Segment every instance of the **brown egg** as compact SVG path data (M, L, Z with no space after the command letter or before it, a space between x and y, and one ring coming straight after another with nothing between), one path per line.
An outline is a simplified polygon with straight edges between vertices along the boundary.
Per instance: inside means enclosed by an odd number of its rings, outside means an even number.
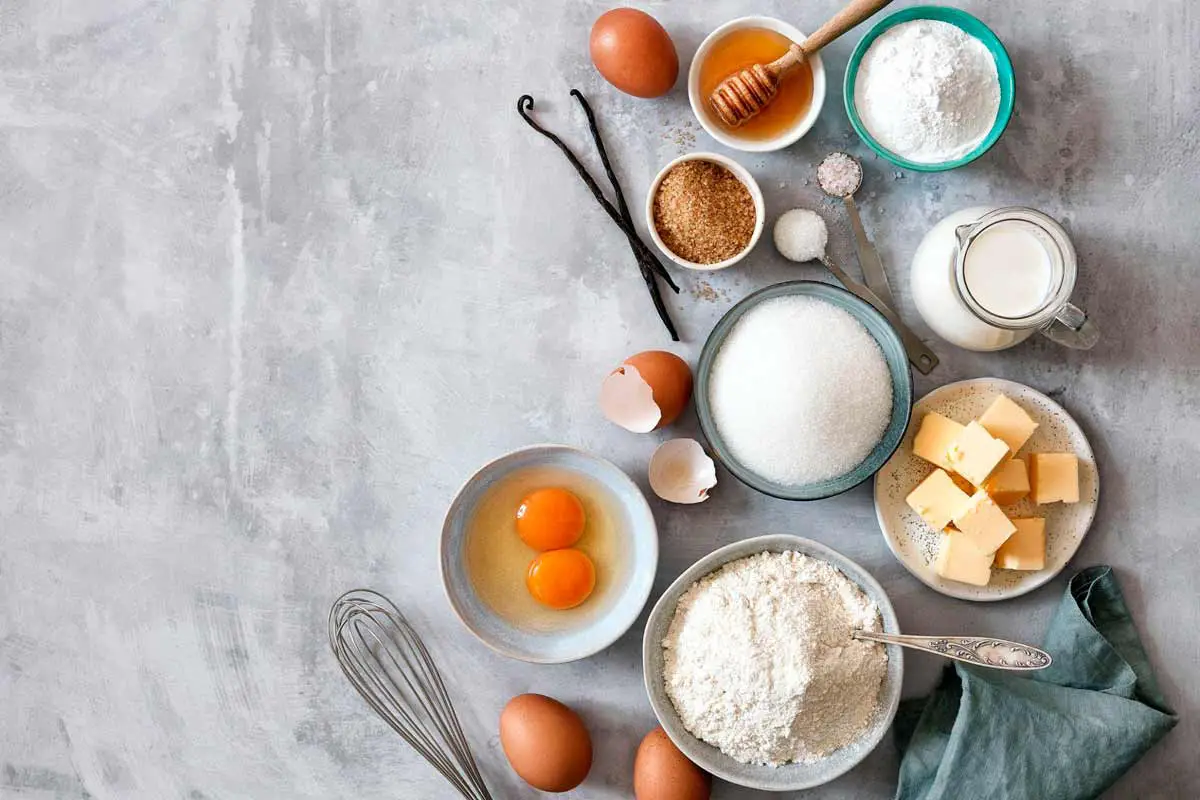
M605 379L601 386L600 407L607 418L630 431L643 433L663 427L675 421L686 408L692 394L693 382L692 374L686 362L678 356L666 351L645 351L629 357Z
M596 68L607 81L621 91L637 97L652 98L666 94L675 84L679 69L678 56L669 34L652 16L633 8L615 8L601 15L593 25L590 37L590 56Z
M657 427L662 427L672 423L681 415L691 397L693 385L692 373L686 362L675 354L664 351L646 351L627 358L625 363L635 367L644 379L652 388L654 400L662 412L662 417Z
M590 736L580 717L570 708L554 699L538 694L524 694L513 698L505 707L500 718L500 741L507 759L515 772L532 787L547 792L564 792L575 788L586 778L592 763L592 748Z
M667 735L662 728L658 727L647 734L638 748L635 760L633 781L636 800L709 800L711 789L711 777L684 756Z

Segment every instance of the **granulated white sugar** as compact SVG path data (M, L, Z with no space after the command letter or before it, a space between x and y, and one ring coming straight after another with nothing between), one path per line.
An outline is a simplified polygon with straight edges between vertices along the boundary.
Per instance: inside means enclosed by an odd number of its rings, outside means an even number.
M866 328L847 312L823 300L803 296L769 299L749 311L735 324L715 358L710 381L709 399L716 427L735 460L758 475L785 486L806 484L841 476L860 464L882 438L892 412L892 379L881 350Z

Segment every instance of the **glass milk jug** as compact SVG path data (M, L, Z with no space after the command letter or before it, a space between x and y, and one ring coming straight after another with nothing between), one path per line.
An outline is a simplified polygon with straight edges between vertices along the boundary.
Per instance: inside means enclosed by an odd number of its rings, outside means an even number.
M1064 229L1052 218L1036 210L1020 207L974 207L951 214L927 233L914 255L911 278L914 299L920 314L938 336L959 347L980 352L1010 348L1037 332L1065 346L1081 349L1093 347L1100 333L1084 311L1068 302L1076 281L1077 268L1075 251Z

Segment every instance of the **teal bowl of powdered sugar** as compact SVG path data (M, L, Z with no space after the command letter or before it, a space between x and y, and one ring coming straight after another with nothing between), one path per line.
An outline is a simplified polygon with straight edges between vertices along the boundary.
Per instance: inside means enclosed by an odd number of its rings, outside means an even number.
M941 6L914 6L885 17L869 29L850 55L842 93L851 125L872 151L898 167L924 172L946 171L968 164L983 155L998 141L1011 119L1014 103L1014 73L1011 60L999 38L981 20L959 9Z
M701 427L717 460L740 481L764 494L787 500L816 500L839 494L867 480L884 465L902 441L911 413L913 386L907 355L897 332L876 309L838 286L812 281L791 281L759 289L734 305L714 327L702 351L696 374L695 400Z

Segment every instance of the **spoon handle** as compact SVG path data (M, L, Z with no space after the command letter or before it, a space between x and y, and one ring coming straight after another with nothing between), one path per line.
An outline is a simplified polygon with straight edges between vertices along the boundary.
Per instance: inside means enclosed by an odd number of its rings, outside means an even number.
M848 291L865 301L882 314L899 334L910 362L921 374L927 375L940 363L937 357L912 330L908 328L894 311L874 292L866 286L854 280L827 255L820 259L826 267Z
M853 638L901 646L924 651L963 662L991 668L1018 671L1041 670L1051 665L1052 659L1048 653L1029 645L988 637L898 635L856 630Z
M801 45L805 55L811 55L876 13L891 2L891 0L852 0L844 8L839 11L805 40Z
M855 202L852 195L847 195L842 198L850 220L855 239L856 250L866 283L884 302L894 309L898 307L892 295L887 277L877 250L873 245L867 235Z

